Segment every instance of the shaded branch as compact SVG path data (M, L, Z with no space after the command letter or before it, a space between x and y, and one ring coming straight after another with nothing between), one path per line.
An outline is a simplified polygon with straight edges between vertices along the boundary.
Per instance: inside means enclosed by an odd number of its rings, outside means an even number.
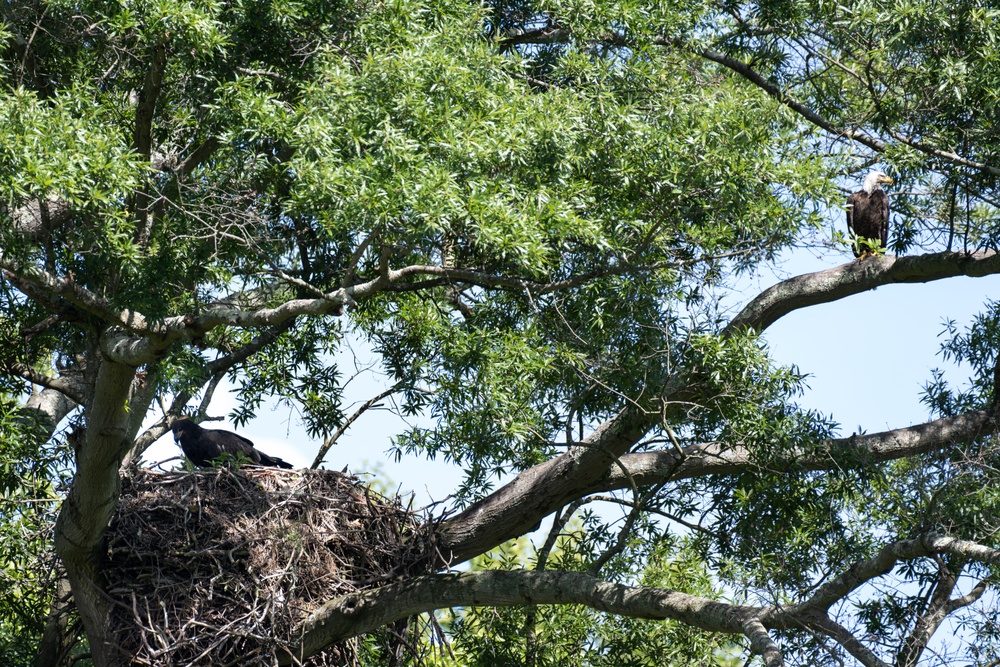
M956 610L971 604L980 598L986 591L986 581L981 581L966 595L951 599L951 595L958 583L958 576L961 571L953 572L942 562L931 600L926 610L914 624L896 660L896 667L916 667L931 638L947 617Z
M838 643L865 667L893 667L888 663L883 661L847 629L824 614L812 620L811 626L829 637Z
M161 92L166 64L166 45L162 42L151 46L151 60L143 86L139 94L137 103L133 136L133 146L138 154L143 156L148 163L152 153L152 129L156 104ZM148 241L150 232L150 206L152 198L145 187L135 194L134 205L137 226L136 241L144 246Z
M780 652L766 630L809 627L819 629L846 646L852 636L826 616L826 609L864 584L891 571L899 560L910 560L944 553L992 564L1000 562L1000 551L967 541L931 534L887 544L874 558L859 561L800 604L758 607L730 604L662 588L636 587L608 582L582 572L521 570L513 571L485 571L421 576L346 595L326 603L302 625L302 640L291 652L299 661L328 645L368 632L402 618L442 608L460 606L514 606L548 604L580 604L603 612L636 618L675 620L706 631L747 635L755 652L764 656L766 665L782 665ZM859 643L851 646L852 654L865 655L864 665L886 666ZM282 662L289 665L293 660L290 654Z
M608 582L584 573L556 571L483 571L468 573L421 576L375 589L349 594L325 604L303 624L302 640L292 653L300 660L333 643L371 631L401 618L441 608L457 606L517 606L529 604L580 604L605 612L638 618L678 620L709 631L743 634L746 623L758 610L751 607L742 607L665 589L627 586ZM281 663L290 665L292 656L287 656Z
M880 153L884 152L888 147L886 143L866 133L836 125L807 106L789 95L746 63L712 50L692 46L683 40L677 39L659 39L655 42L661 45L679 47L725 67L736 73L814 125L831 134L858 142ZM985 163L972 161L951 151L945 151L907 137L890 129L886 129L887 134L897 141L919 151L952 163L999 175L1000 169ZM843 69L856 76L852 71L837 63Z
M84 400L83 392L77 383L64 378L53 377L40 372L27 365L15 362L1 362L0 368L10 374L26 380L32 383L61 393L74 402L82 404Z
M718 52L693 46L684 40L660 38L654 41L659 45L680 48L730 69L814 125L834 135L853 140L879 152L883 152L887 148L885 143L865 133L838 126L790 96L747 64Z
M959 443L970 441L997 430L997 412L992 409L988 411L974 411L959 416L943 418L922 424L878 433L858 435L824 441L812 447L795 449L780 457L769 459L769 468L773 470L789 469L804 470L841 470L931 452ZM762 469L747 447L717 442L694 444L683 448L686 459L678 465L679 454L671 450L626 454L620 458L638 485L646 485L670 479L675 480L717 475L733 475ZM612 468L591 487L580 490L584 494L628 488L630 484L627 476L617 468Z
M654 37L652 43L665 47L680 49L725 67L750 83L815 126L834 136L857 142L879 153L884 153L888 148L888 144L869 133L838 125L787 93L784 89L757 71L749 64L720 52L698 46L685 39L661 37ZM925 154L959 165L1000 176L1000 168L963 157L953 151L943 150L908 137L888 128L885 132L896 141ZM500 41L502 52L517 44L537 44L570 43L573 34L568 28L548 26L543 28L516 33ZM616 34L607 34L594 41L607 45L626 48L635 47L634 42ZM836 62L840 68L857 77L851 70Z
M219 141L213 137L203 142L196 148L173 169L174 173L179 173L185 175L189 174L204 162L217 150L220 145Z
M161 90L166 66L166 44L158 43L151 48L151 62L142 88L139 93L136 114L135 126L133 136L133 145L137 152L147 158L151 155L152 124L155 113L155 106Z

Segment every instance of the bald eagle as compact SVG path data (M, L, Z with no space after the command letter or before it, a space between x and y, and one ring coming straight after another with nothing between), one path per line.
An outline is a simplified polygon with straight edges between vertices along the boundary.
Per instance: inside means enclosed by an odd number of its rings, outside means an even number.
M205 429L185 417L173 422L171 429L177 442L188 459L197 466L210 467L214 459L223 454L237 455L241 454L255 464L292 469L292 465L279 458L270 456L257 450L251 441L236 434L225 430Z
M882 182L892 184L893 180L881 171L868 173L863 182L862 190L851 194L847 200L847 227L859 239L878 239L883 250L887 245L889 208L888 197L881 187ZM867 248L862 248L861 241L856 241L851 245L855 257L864 257L872 252Z

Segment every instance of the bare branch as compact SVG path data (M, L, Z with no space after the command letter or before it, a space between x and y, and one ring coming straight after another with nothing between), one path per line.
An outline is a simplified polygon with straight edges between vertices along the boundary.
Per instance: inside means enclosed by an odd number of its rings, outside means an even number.
M784 667L784 661L780 650L777 645L767 632L767 630L758 618L752 617L747 620L744 625L744 632L750 641L753 652L763 657L765 667Z
M451 606L509 606L531 604L580 604L611 613L640 618L678 620L706 630L743 634L747 620L760 611L755 608L727 604L675 591L610 583L584 573L548 571L484 571L458 574L428 575L341 597L326 604L303 624L302 641L292 652L299 661L329 644L361 634L408 616ZM287 655L282 664L290 664L293 658Z
M971 441L996 430L997 411L976 411L953 417L944 418L918 425L878 433L858 435L825 441L811 447L790 451L782 457L769 460L769 468L776 469L791 467L801 470L838 470L897 459L938 450L959 443ZM684 448L685 460L678 465L680 455L671 450L626 454L620 458L638 485L645 485L669 479L686 479L711 475L730 475L761 469L745 446L714 442L691 445ZM629 487L629 480L619 469L612 468L592 486L580 492L586 494Z
M328 451L355 421L359 418L368 410L375 406L380 401L403 388L405 384L404 382L398 382L391 387L368 400L357 410L336 430L334 434L324 440L323 444L319 449L310 469L316 469L324 462L323 460Z
M891 571L900 560L911 560L936 554L949 554L962 558L992 564L1000 563L1000 550L994 549L971 542L934 534L925 534L911 539L901 540L885 546L872 558L855 563L850 569L818 588L810 598L802 603L783 608L787 612L794 615L817 610L826 611L834 604L865 583Z
M16 362L0 362L0 368L10 374L25 379L32 383L61 393L74 402L82 404L84 400L83 393L77 383L64 378L53 377L37 371L32 367Z
M985 590L985 583L981 582L973 592L956 600L950 598L958 582L965 559L955 559L959 565L952 567L938 556L938 580L934 586L933 593L927 607L915 623L911 631L905 640L896 660L896 667L916 667L930 640L947 616L958 608L970 604L980 597Z
M236 71L247 76L268 78L278 83L284 84L288 83L287 79L279 73L267 70L252 69L241 67L235 67Z
M957 276L982 277L1000 272L1000 254L992 250L969 252L944 252L902 257L892 256L872 257L820 272L801 275L781 282L767 289L750 302L727 326L724 333L729 334L742 329L762 331L786 314L805 307L830 302L883 285L899 283L923 283Z
M811 625L837 642L865 667L893 667L888 663L884 662L859 640L845 627L837 623L824 614L817 618L813 619Z
M342 281L342 287L348 287L354 280L354 276L358 265L365 252L381 231L381 224L377 224L373 230L368 234L353 252L348 262L347 268L344 273L344 277Z

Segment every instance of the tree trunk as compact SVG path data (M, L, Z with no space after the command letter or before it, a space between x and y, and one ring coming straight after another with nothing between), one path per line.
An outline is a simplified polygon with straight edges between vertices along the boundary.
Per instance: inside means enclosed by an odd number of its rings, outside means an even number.
M85 407L86 431L82 444L76 452L77 470L69 493L62 506L56 526L55 545L66 569L75 601L90 643L94 664L98 667L116 667L124 663L112 639L109 622L110 606L101 589L102 581L100 569L104 546L104 533L118 502L120 490L119 465L129 446L129 399L135 372L133 367L102 358L97 361L99 367Z
M69 611L73 605L70 584L66 576L61 576L57 581L55 595L39 645L33 667L58 667L64 663L74 642L74 638L67 635Z

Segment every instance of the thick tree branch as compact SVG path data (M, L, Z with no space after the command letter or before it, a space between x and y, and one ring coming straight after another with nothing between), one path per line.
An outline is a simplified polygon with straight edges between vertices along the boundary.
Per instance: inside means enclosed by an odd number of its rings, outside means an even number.
M80 404L71 399L63 392L50 389L45 389L40 392L32 394L28 399L22 409L33 415L36 420L40 418L40 422L46 435L46 439L52 437L60 421L78 407Z
M724 329L727 334L742 329L762 331L782 317L795 310L823 303L827 303L883 285L898 283L922 283L959 276L980 277L1000 273L1000 254L992 250L969 252L944 252L902 257L892 256L872 257L819 272L801 275L781 282L767 289L750 302Z
M638 618L678 620L705 630L738 634L744 633L748 622L758 613L758 608L733 605L670 590L614 584L584 573L551 571L484 571L471 573L428 575L348 595L326 604L303 624L302 640L292 653L301 660L325 646L381 627L395 620L440 608L456 606L513 606L533 604L582 604L606 612Z
M87 404L87 423L84 441L76 452L77 472L69 492L64 501L56 524L55 545L66 569L96 663L106 665L115 665L122 659L114 645L109 625L108 603L101 590L100 566L104 532L117 504L120 486L118 471L121 459L131 444L128 408L135 375L135 368L101 359L97 370L94 390Z
M706 443L683 448L684 460L673 450L619 455L628 474L599 452L621 448L629 437L640 438L636 433L656 421L635 408L604 425L610 432L599 431L563 455L527 470L493 494L442 524L443 544L452 550L452 556L459 562L531 529L548 514L566 503L593 493L631 487L630 477L640 486L661 483L665 480L736 474L761 469L749 450L741 446L730 447L720 443ZM810 470L833 470L902 458L973 440L997 429L994 411L978 411L901 429L832 440L769 462L770 467ZM614 431L613 426L625 431Z
M831 470L844 469L897 459L938 450L959 443L969 442L997 429L997 414L995 410L972 412L957 416L939 419L923 424L878 433L858 435L821 442L815 446L792 451L768 461L768 469ZM640 485L659 483L667 479L685 479L714 475L731 475L760 470L761 466L746 447L712 442L687 446L683 449L686 459L680 463L678 453L672 450L626 454L620 458L633 479ZM619 468L613 467L591 487L581 491L586 494L630 487L629 478Z
M55 592L41 637L39 641L33 667L58 667L67 664L66 660L77 638L68 631L69 621L73 608L70 584L64 573L57 577L55 588Z
M630 404L616 417L601 425L588 437L562 455L526 470L491 495L442 523L440 535L444 552L449 553L454 562L460 562L534 529L543 518L553 511L581 497L581 490L594 484L615 460L641 439L658 419Z
M811 625L817 630L825 634L839 644L865 667L893 667L882 660L847 629L824 614L820 614L812 620Z
M0 369L10 374L24 379L36 385L62 393L71 400L77 403L83 403L83 391L76 382L64 377L53 377L40 372L31 367L24 364L13 362L0 362Z
M558 571L491 571L423 576L347 595L325 604L303 624L301 643L291 651L300 660L326 646L378 628L399 619L445 607L464 606L511 606L549 604L578 604L609 613L638 618L676 620L707 631L748 635L755 651L761 654L769 665L781 665L781 656L766 630L815 627L844 642L849 640L825 614L831 605L864 584L891 571L900 560L910 560L944 553L992 564L1000 562L1000 550L940 535L924 535L886 545L874 558L859 561L800 604L757 607L730 604L666 589L627 586L604 581L587 573ZM863 662L881 667L885 664L876 659ZM293 660L288 655L285 665Z

